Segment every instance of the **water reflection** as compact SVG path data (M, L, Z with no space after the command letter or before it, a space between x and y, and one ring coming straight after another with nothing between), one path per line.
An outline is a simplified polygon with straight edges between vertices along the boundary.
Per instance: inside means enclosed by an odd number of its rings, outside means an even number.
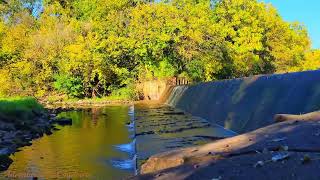
M123 106L116 106L112 107L107 107L100 109L89 109L62 113L61 116L73 118L73 126L58 127L62 129L49 136L46 136L34 141L32 146L22 148L22 151L15 153L12 157L14 163L10 166L9 170L3 173L1 177L15 177L20 178L22 177L57 178L88 179L86 178L113 179L120 179L134 173L135 169L134 164L134 144L127 126L128 122L130 123L130 117L134 115L131 107Z

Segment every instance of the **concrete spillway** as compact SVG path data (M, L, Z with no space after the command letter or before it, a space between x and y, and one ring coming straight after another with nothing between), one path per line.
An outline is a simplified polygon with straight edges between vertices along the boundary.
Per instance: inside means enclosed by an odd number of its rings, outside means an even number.
M320 110L320 71L309 71L305 72L269 75L264 75L228 80L214 82L202 83L190 86L180 86L174 87L167 101L167 104L203 118L207 120L213 124L217 124L236 132L241 133L250 131L273 123L273 119L274 115L280 113L297 114Z

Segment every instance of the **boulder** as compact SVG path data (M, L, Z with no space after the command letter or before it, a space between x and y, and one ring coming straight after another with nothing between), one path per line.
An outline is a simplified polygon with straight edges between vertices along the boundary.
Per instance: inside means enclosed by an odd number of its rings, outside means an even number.
M72 125L72 119L68 118L58 118L60 119L56 119L52 122L63 126L68 125Z

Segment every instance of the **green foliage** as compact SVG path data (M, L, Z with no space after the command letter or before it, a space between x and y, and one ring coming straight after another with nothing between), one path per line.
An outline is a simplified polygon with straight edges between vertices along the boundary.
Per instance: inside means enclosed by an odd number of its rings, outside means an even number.
M196 60L195 61L191 61L187 66L187 68L188 76L192 79L197 82L205 80L205 74L204 65L202 61Z
M38 103L34 98L28 97L20 98L22 97L14 97L12 98L0 98L0 116L5 117L23 118L25 120L32 117L33 116L33 112L40 112L44 110L43 106Z
M81 79L76 77L71 77L67 75L55 75L54 78L55 78L54 87L55 88L60 92L64 93L70 96L71 97L79 97L83 96L83 88Z
M226 78L239 77L262 73L269 73L311 69L315 69L319 67L316 53L310 50L310 41L305 27L297 23L289 23L284 21L272 6L256 0L218 0L211 3L207 0L177 0L156 2L144 0L74 0L70 1L52 0L45 0L43 4L43 11L35 17L34 11L37 7L37 0L26 0L22 1L14 0L7 4L0 3L0 85L0 96L17 95L30 95L38 97L54 95L60 93L73 97L83 98L111 96L119 98L125 97L131 99L136 98L136 93L132 84L146 80L179 76L185 76L194 81L209 81Z
M311 51L306 53L303 60L298 62L299 63L295 66L290 67L286 70L290 72L301 71L312 70L316 70L320 69L320 50L313 50Z
M147 69L150 69L152 73L152 77L165 78L172 77L177 74L177 70L176 69L171 63L166 60L164 60L159 62L159 65L155 65Z
M116 100L136 100L138 99L138 95L134 87L132 86L128 86L126 87L120 88L113 91L112 92L109 98L109 99Z

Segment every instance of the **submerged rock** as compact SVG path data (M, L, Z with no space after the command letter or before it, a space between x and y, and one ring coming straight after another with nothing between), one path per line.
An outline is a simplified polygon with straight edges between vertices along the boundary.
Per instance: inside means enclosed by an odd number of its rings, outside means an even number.
M56 119L52 122L63 126L68 125L72 125L72 119L68 118L58 118L60 119Z

